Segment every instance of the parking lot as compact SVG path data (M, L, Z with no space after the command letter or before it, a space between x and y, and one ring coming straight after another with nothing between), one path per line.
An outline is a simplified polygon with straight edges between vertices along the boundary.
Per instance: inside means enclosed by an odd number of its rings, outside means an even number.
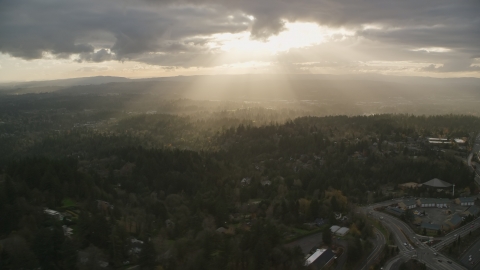
M449 219L452 215L456 213L461 214L469 207L465 206L462 206L452 203L450 203L448 208L438 208L434 207L430 208L414 208L421 213L424 211L426 215L424 216L420 216L423 222L431 223L436 224L442 224Z

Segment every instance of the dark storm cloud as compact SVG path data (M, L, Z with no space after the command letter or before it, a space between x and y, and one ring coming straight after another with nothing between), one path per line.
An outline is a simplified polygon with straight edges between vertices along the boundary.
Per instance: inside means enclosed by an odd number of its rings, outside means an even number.
M203 67L212 61L212 50L206 45L208 38L200 37L218 33L232 33L249 30L253 38L262 40L283 30L285 21L309 21L332 27L342 27L355 30L357 35L392 49L387 54L399 50L403 52L424 47L440 47L452 49L449 53L425 56L418 52L408 52L412 57L435 58L444 63L445 70L469 69L468 60L455 62L444 55L469 59L480 54L480 0L404 0L400 1L386 0L303 0L299 1L279 0L119 0L77 0L73 1L55 0L0 0L0 52L26 59L41 58L46 52L62 58L77 53L82 61L98 62L115 59L120 60L130 59L152 64L189 66L193 63ZM377 25L382 28L363 30L363 25ZM255 19L251 23L245 15L253 15Z
M395 1L387 0L305 0L299 1L277 0L144 0L151 3L168 4L174 3L213 4L221 6L231 10L239 10L252 15L257 19L254 23L252 30L253 34L261 36L265 34L277 33L283 26L282 19L293 20L308 20L335 27L356 27L362 24L378 23L396 27L411 26L449 24L453 25L466 24L479 19L480 7L480 1L462 0L457 1L443 0L426 0L422 1L412 0Z
M104 36L107 39L114 40L113 44L99 49L109 49L120 60L132 58L139 54L156 51L169 47L169 43L196 35L208 35L220 32L236 32L245 30L246 26L238 21L245 22L248 18L238 18L236 22L230 22L223 8L214 9L203 7L178 7L174 8L150 7L146 5L132 5L133 1L110 1L84 0L72 1L50 0L30 1L26 0L12 1L0 1L0 52L7 53L13 56L28 59L41 58L45 52L60 56L71 54L80 54L83 60L99 61L112 59L104 51L93 53L97 43L105 43L97 38Z
M83 62L81 61L96 62L101 62L108 61L116 58L115 57L115 56L106 49L105 49L98 50L100 51L89 53L84 53L80 54L80 58L76 61Z

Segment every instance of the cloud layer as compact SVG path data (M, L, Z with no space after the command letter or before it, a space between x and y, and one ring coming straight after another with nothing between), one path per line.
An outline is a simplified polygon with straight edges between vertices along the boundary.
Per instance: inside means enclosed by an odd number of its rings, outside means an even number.
M215 34L249 32L252 39L264 41L285 30L286 22L313 22L330 29L345 29L355 34L333 46L326 44L281 53L276 60L291 66L309 53L304 62L331 62L348 61L353 62L374 60L385 61L399 61L404 60L431 63L422 70L433 72L478 71L472 64L480 55L480 1L464 0L406 0L400 1L378 0L306 0L298 1L276 0L79 0L72 1L56 0L0 0L0 52L15 57L28 60L48 57L61 58L71 58L75 61L94 62L131 60L154 65L184 67L207 66L226 53L213 45ZM343 59L344 53L338 52L339 48L350 51L349 59ZM326 48L339 55L333 60ZM246 56L242 61L256 61L261 60ZM444 50L427 50L423 48L444 48Z

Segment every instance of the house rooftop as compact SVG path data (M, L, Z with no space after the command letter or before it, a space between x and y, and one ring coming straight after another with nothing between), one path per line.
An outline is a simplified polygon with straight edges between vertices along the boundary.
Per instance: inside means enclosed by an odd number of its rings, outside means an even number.
M336 231L336 234L340 235L344 235L349 232L349 228L344 227L340 228L340 229Z
M336 225L334 225L330 227L331 232L334 233L340 229L340 227Z

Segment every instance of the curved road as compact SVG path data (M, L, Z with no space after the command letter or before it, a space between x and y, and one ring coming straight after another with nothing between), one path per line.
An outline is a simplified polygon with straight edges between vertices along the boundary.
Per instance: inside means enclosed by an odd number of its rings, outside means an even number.
M424 263L431 269L452 269L456 270L465 269L463 266L451 261L441 254L438 254L434 247L430 247L418 240L425 239L425 236L418 235L406 224L400 220L389 215L375 211L374 208L388 205L401 201L399 200L391 200L389 201L383 202L368 206L362 209L375 218L381 221L387 229L389 229L393 234L394 239L400 251L400 255L398 259L389 262L385 267L385 269L389 269L401 258L407 259L414 258ZM448 243L454 240L459 235L466 235L471 230L464 230L461 228L444 237L440 243ZM477 229L479 226L471 229ZM478 219L478 223L480 223L480 219ZM410 243L414 243L411 247ZM439 243L435 246L439 247ZM437 238L441 240L443 238Z
M362 270L366 269L370 269L370 267L381 253L386 243L386 240L383 234L379 230L375 228L375 232L376 238L375 243L375 247L374 249L366 260L365 264L364 265L361 269Z

